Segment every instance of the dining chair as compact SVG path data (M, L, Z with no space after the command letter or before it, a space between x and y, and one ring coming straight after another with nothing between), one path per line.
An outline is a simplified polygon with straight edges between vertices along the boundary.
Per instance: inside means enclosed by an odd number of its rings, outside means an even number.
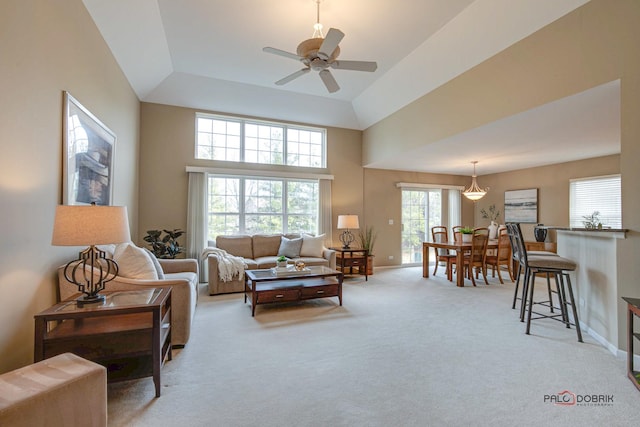
M507 266L510 280L514 282L514 278L512 270L512 264L510 238L506 233L501 233L498 237L498 245L497 249L493 250L492 253L487 252L486 259L486 265L492 267L492 277L495 277L496 271L497 270L500 283L504 284L501 274L501 266L505 265Z
M465 257L464 262L464 269L466 270L468 277L472 282L473 286L476 286L475 279L478 278L478 273L482 272L483 277L485 284L489 285L486 274L486 253L488 241L488 228L475 228L472 238L470 257ZM475 269L475 278L474 276L474 267Z
M436 255L435 258L436 260L433 275L435 275L437 271L439 263L444 261L448 280L452 280L452 265L455 261L456 255L451 253L448 249L436 248L435 251ZM448 232L446 226L435 226L431 228L432 237L432 241L438 243L448 243Z
M462 240L462 235L460 231L460 229L464 228L463 226L459 225L457 226L453 226L452 229L452 233L454 240L454 242L461 242Z

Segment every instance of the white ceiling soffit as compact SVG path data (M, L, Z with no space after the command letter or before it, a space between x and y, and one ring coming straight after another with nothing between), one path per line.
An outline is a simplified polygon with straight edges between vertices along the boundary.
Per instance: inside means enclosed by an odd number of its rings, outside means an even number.
M315 5L313 0L280 0L271 2L250 0L83 0L88 10L139 98L144 101L285 120L302 121L317 125L364 129L512 44L587 2L583 0L407 0L400 2L388 0L322 0L319 19L325 26L339 28L346 34L340 45L340 59L378 61L378 70L373 73L332 70L342 90L328 95L316 72L310 73L284 86L274 86L275 81L302 67L295 61L261 52L266 45L293 52L300 41L310 37L315 19Z
M366 166L383 169L404 170L448 174L471 175L473 167L471 161L478 160L477 175L483 175L616 154L620 154L620 81L616 80L585 91L453 136L402 154L397 157Z

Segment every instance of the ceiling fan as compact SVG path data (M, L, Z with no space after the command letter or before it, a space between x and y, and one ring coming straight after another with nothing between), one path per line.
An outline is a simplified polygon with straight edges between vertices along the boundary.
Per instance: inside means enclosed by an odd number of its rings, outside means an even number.
M339 43L345 35L341 30L330 28L325 38L322 33L322 25L319 21L319 5L321 0L316 0L317 6L317 20L312 38L302 41L298 46L295 54L282 50L270 47L264 47L262 51L297 60L303 63L305 67L275 82L276 85L283 85L313 70L318 71L321 79L329 92L333 93L339 90L339 86L329 69L350 70L372 72L377 69L377 63L368 61L336 60L340 53Z

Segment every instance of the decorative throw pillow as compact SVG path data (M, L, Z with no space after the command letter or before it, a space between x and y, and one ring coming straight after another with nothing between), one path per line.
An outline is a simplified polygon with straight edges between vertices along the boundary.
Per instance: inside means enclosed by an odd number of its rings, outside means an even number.
M317 257L319 258L323 256L324 246L324 241L325 235L323 234L316 237L304 234L303 233L302 240L303 238L302 245L300 252L300 256L305 257Z
M158 280L158 275L152 261L143 248L138 247L131 243L122 243L116 247L113 259L118 265L118 275L123 277L136 279L149 280Z
M284 256L290 258L295 258L300 256L300 254L303 242L303 238L290 239L286 237L282 236L280 245L277 256Z
M164 272L157 258L148 248L144 248L144 249L149 257L152 261L158 277L158 279L162 280L166 279L165 278Z

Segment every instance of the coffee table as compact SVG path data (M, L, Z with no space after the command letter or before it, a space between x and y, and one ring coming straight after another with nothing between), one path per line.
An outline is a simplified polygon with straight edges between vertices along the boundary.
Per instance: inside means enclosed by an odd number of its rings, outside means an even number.
M291 302L317 298L338 297L340 306L342 306L342 284L344 276L342 272L323 266L311 266L302 271L288 271L280 274L274 269L245 270L245 283L244 302L246 303L249 297L252 307L252 317L255 316L256 305L283 302Z

